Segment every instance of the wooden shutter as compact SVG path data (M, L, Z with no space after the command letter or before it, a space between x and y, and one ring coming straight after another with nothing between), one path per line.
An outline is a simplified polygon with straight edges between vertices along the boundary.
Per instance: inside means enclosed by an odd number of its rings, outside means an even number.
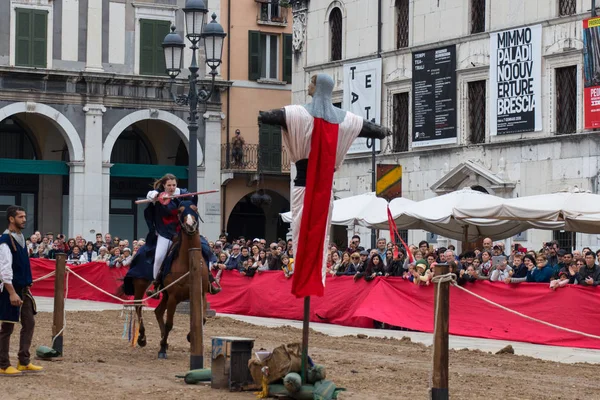
M166 67L163 48L162 47L162 43L165 37L170 31L171 22L166 21L155 21L155 29L154 31L155 35L154 52L155 50L154 56L155 68L154 73L157 75L166 75Z
M18 66L31 66L31 60L31 18L32 10L17 8L16 11L16 45L15 64Z
M155 65L154 54L154 41L155 37L154 30L154 21L140 19L140 74L150 75L154 74Z
M293 55L292 40L293 34L284 34L283 37L284 38L283 43L283 80L289 84L293 83L292 82Z
M259 133L259 171L270 172L281 172L281 158L282 154L281 141L282 141L281 134L281 128L276 125L272 125L262 124Z
M31 44L32 52L31 63L33 67L47 68L47 24L48 12L43 10L32 10L32 46Z
M260 41L261 33L257 31L249 31L249 80L256 80L260 79L261 65L261 60Z

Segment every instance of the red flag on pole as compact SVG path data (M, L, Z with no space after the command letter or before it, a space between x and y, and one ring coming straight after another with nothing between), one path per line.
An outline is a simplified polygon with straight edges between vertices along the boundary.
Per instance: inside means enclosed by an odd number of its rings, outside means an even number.
M415 262L414 257L407 244L403 240L398 232L397 227L388 204L387 209L388 221L390 234L392 238L392 242L395 243L395 237L398 237L400 241L405 248L409 263ZM398 257L397 256L397 250L394 250L394 258Z

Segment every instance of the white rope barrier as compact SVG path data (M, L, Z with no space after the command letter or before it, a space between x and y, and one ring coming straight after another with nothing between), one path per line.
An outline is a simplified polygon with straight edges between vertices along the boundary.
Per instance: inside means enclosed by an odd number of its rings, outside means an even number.
M50 273L36 279L31 282L35 283L44 280L51 277L55 275L55 271L50 272Z
M541 320L524 314L501 305L472 292L467 289L463 287L458 285L454 280L451 284L455 287L483 301L506 311L527 319L550 327L572 333L595 339L600 339L600 336L595 335L571 329L563 327Z
M123 303L129 303L140 304L149 299L157 296L164 291L168 290L172 286L176 284L189 275L189 272L187 272L183 275L168 285L163 288L152 295L139 300L131 299L133 300L126 300L114 295L99 287L95 285L78 274L73 271L72 269L67 266L66 268L67 272L72 274L93 288L118 301L120 301Z

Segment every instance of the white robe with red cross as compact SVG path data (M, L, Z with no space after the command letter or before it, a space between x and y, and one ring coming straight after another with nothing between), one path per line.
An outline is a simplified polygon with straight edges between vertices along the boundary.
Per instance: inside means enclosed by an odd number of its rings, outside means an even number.
M347 111L344 120L339 124L332 124L320 118L315 118L301 105L285 106L287 131L283 131L283 140L292 163L304 159L309 159L307 172L306 187L293 187L291 200L292 221L291 225L294 250L294 269L292 293L299 297L315 295L323 296L326 273L326 260L329 237L328 233L333 205L332 183L335 170L340 167L349 149L362 130L363 118Z

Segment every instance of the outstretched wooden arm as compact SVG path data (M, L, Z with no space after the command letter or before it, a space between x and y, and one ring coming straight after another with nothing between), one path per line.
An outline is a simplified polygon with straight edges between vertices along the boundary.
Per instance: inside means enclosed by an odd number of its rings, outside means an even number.
M276 109L265 111L259 111L258 123L261 124L277 125L287 129L285 109ZM364 120L363 121L363 127L358 137L378 139L383 139L387 136L391 135L391 131L387 128L377 124Z

